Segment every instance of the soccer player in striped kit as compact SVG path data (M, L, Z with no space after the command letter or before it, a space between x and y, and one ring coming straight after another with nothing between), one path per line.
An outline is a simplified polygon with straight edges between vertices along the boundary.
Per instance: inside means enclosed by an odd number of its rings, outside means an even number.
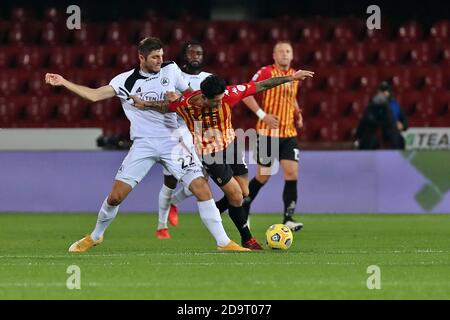
M183 94L177 101L169 103L169 106L163 105L157 108L136 96L131 97L134 101L134 106L140 109L150 108L164 113L175 112L183 118L194 137L194 142L197 154L202 155L203 165L214 182L224 191L228 204L229 215L240 232L243 247L255 250L261 250L261 246L251 234L247 222L248 215L242 206L243 200L248 194L248 170L243 158L243 153L237 152L235 134L231 122L231 109L240 101L246 97L281 85L313 76L313 72L300 70L289 75L270 78L262 81L236 85L226 86L225 81L214 75L208 76L201 84L201 90Z
M297 142L297 129L303 126L302 114L296 98L299 84L296 80L263 92L256 96L257 100L252 96L246 98L242 101L259 117L256 128L258 134L257 159L258 164L256 177L251 180L249 186L249 196L245 199L244 206L248 214L252 202L256 197L260 189L267 183L271 174L270 169L275 159L279 160L281 168L284 174L285 184L283 192L284 212L283 223L296 232L302 228L302 223L294 221L293 217L297 202L297 188L298 172L299 150ZM260 81L276 77L292 75L297 71L290 66L294 56L292 46L289 42L281 41L274 46L273 53L274 64L262 67L253 77L252 81ZM279 147L278 154L270 151L271 139L275 139Z

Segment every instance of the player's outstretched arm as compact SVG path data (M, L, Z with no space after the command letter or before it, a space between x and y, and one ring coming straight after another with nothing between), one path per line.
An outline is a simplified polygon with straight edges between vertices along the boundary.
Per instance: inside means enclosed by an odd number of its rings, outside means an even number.
M255 83L256 87L256 93L273 88L279 85L289 82L295 81L302 80L308 77L313 77L314 73L315 72L304 70L298 70L295 74L287 76L277 77L270 78L265 80L261 81Z
M84 86L78 85L67 80L58 74L47 73L45 76L45 82L53 86L63 86L72 92L83 98L88 100L94 102L114 97L116 93L113 87L109 85L104 86L94 89Z
M166 100L160 101L145 101L136 96L130 96L130 97L134 102L133 106L141 110L154 110L163 113L173 112L174 111L169 110L169 106L170 102L172 102L176 101L179 97L176 93L172 92L166 92L165 94Z

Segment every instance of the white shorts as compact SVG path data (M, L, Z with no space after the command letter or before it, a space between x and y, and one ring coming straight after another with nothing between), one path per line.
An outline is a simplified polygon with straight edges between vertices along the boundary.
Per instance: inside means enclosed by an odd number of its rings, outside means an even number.
M136 138L134 142L117 173L115 179L128 184L133 188L144 178L156 162L161 163L167 172L172 175L186 187L190 185L193 180L199 177L204 177L201 163L196 156L192 154L193 149L189 149L180 138L172 137L163 138Z
M191 133L188 128L184 125L185 126L180 126L176 131L179 133L184 144L191 152L196 162L200 164L202 166L197 154L196 153L193 141L193 138ZM163 174L167 176L172 175L164 166L163 173Z

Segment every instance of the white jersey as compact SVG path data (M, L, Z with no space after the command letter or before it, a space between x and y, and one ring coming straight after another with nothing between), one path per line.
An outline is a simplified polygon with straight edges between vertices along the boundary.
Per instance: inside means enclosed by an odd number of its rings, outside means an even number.
M127 117L131 124L130 131L130 139L149 137L170 137L174 130L178 128L176 113L170 113L164 114L157 111L149 110L143 111L138 109L132 105L133 101L128 97L131 95L138 95L142 100L149 101L160 101L165 99L164 94L168 91L174 91L183 92L189 88L188 82L184 79L181 71L176 63L170 61L162 63L161 70L157 73L146 73L138 68L119 74L110 81L110 85L114 88L116 95L120 98L123 109Z
M200 85L203 80L207 77L211 75L211 73L201 71L199 74L190 74L183 72L182 71L182 75L185 80L193 90L200 90ZM179 128L180 127L187 127L182 117L178 116L177 115L178 121ZM177 93L181 93L179 90Z

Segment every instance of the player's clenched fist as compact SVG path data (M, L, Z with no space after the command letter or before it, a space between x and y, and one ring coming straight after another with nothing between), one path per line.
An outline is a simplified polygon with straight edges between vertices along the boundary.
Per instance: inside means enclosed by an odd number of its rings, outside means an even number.
M299 70L294 74L292 75L292 79L295 80L302 80L308 77L312 77L311 78L314 76L314 72L306 70Z
M58 74L46 73L45 78L45 82L53 86L59 86L63 85L64 78L60 75Z

